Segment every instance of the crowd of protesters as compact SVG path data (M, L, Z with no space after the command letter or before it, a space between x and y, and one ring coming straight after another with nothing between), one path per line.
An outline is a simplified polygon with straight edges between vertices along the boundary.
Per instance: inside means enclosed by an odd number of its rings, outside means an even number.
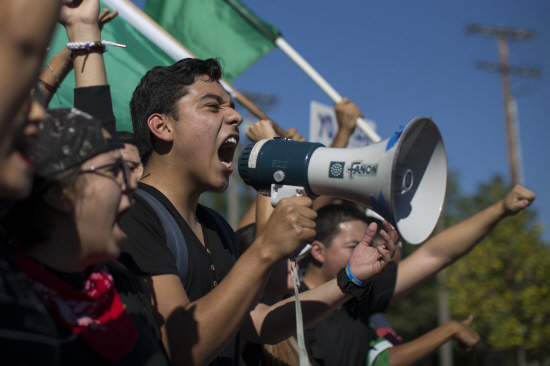
M283 198L275 208L260 195L239 226L250 229L245 246L240 246L234 231L219 213L198 203L204 192L223 192L229 184L242 118L221 83L222 69L217 60L183 59L170 66L156 66L145 74L135 89L130 104L133 132L116 131L110 91L104 61L105 43L101 41L101 29L118 15L108 9L101 11L99 0L0 0L0 80L6 87L0 102L0 224L0 359L6 365L236 365L297 364L300 351L296 342L295 297L286 295L291 288L287 261L305 241L313 244L299 293L310 364L333 365L379 364L404 365L420 359L451 337L472 348L479 339L467 322L454 322L442 331L414 343L387 346L379 340L371 316L383 312L391 301L398 300L472 249L498 222L530 205L536 196L524 187L516 187L500 202L429 240L415 253L398 264L392 263L398 240L397 232L387 221L371 222L358 207L332 203L333 199L300 197ZM346 98L335 107L340 129L332 147L344 147L361 112ZM72 68L75 75L74 108L46 109L50 99ZM70 43L41 68L56 21L64 26ZM246 133L256 139L276 137L268 121L261 121ZM295 140L303 140L295 129L288 131Z

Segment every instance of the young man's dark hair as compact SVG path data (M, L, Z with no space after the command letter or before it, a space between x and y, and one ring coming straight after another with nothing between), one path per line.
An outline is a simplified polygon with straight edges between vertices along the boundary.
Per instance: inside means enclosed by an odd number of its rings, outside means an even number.
M331 204L324 206L317 211L318 216L316 222L317 223L315 240L323 242L325 246L329 246L333 239L339 232L338 225L345 222L358 220L365 222L368 226L371 221L369 221L366 215L354 204L350 202L346 202L342 204Z
M136 138L134 134L128 131L116 131L116 137L124 143L133 145L137 147L137 143Z
M195 83L196 77L201 76L207 76L209 81L215 82L221 79L223 70L219 62L214 59L203 60L191 58L185 58L172 65L155 67L146 73L134 91L130 104L131 117L138 148L142 162L145 165L150 157L153 149L153 137L147 125L147 119L154 113L169 115L176 120L180 119L176 105L177 101L188 93L187 87Z

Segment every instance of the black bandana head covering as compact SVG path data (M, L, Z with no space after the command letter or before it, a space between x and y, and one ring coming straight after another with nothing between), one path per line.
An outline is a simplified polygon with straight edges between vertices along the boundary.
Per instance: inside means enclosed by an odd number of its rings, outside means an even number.
M31 159L36 163L36 175L40 177L46 177L50 175L70 168L104 152L125 147L123 143L115 138L106 139L103 135L101 122L88 114L73 107L72 109L50 109L45 120L39 127L39 134L31 153Z

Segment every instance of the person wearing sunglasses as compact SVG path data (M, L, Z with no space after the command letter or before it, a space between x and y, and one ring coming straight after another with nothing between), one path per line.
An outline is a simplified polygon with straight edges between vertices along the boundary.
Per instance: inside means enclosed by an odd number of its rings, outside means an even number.
M15 307L11 309L14 321L11 331L16 332L26 322L37 322L36 333L19 339L0 332L0 352L3 360L10 364L21 364L170 365L152 315L151 309L137 278L115 261L126 238L118 223L123 214L132 206L131 194L136 188L136 183L130 176L119 150L123 145L120 140L112 138L101 126L101 122L74 108L50 110L31 153L36 165L36 175L30 198L15 204L4 220L3 227L8 230L16 264L27 280L41 306L39 313L22 313L25 308Z

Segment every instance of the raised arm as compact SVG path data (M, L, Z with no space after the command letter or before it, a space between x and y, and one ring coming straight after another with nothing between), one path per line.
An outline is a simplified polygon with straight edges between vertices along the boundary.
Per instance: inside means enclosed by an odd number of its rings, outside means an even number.
M74 107L84 111L101 120L104 126L112 136L116 134L116 119L113 112L110 90L108 83L103 54L104 47L93 47L93 48L75 51L72 56L75 74ZM116 17L117 12L110 13L108 8L99 14L99 0L85 0L69 6L64 5L60 14L60 22L65 26L69 42L96 42L101 41L101 29L104 24Z
M338 131L331 145L334 148L344 148L347 146L349 139L355 130L357 117L364 117L358 107L351 101L347 98L343 98L334 108L338 125Z
M71 58L71 52L67 47L63 47L47 64L38 78L43 82L42 85L45 105L48 105L57 89L58 89L68 74L73 68L73 61ZM100 30L106 24L112 20L118 15L117 11L111 12L107 7L99 14L98 21ZM70 33L74 34L79 31L74 30ZM66 9L64 15L66 16L67 11ZM88 66L93 67L93 64Z
M430 239L412 254L399 263L397 277L396 286L392 300L393 301L405 296L425 281L446 267L466 254L473 248L489 233L493 230L500 221L509 216L514 215L530 205L536 197L535 193L519 185L509 192L504 199L464 221L447 229Z
M461 348L469 351L479 342L480 338L477 332L469 327L474 317L472 316L461 322L451 320L423 335L411 341L388 349L389 364L392 366L412 366L418 364L450 339L456 340Z
M69 42L76 42L101 41L101 33L98 20L99 16L99 9L100 5L98 0L84 0L71 5L66 5L62 7L60 15L60 23L65 27ZM75 54L73 62L75 73L75 83L76 87L83 87L108 84L102 51L90 50L90 52L86 52L79 54Z

